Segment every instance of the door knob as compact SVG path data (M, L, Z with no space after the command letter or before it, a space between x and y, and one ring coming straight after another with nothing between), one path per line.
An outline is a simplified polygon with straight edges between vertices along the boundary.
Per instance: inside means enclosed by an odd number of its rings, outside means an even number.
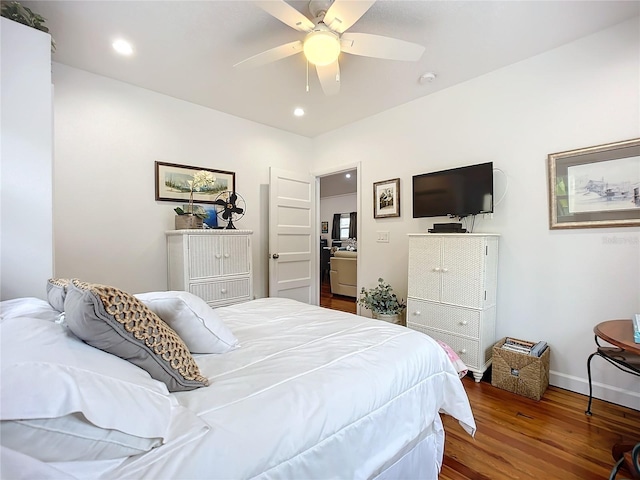
M276 253L272 255L273 260L274 259L278 259L279 258L279 254Z

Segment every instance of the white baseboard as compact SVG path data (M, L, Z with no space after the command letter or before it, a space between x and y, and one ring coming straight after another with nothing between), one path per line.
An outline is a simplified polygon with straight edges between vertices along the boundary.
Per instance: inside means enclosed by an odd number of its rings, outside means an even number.
M595 398L631 408L636 410L640 410L640 392L627 390L593 381L592 380L593 396ZM584 409L586 410L588 402L589 389L588 380L584 378L572 376L554 371L550 371L550 384L565 389L578 393L586 395Z

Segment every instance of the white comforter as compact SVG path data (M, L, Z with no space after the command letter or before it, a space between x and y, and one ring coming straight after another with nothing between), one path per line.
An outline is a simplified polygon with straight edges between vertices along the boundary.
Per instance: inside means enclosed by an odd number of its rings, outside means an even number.
M434 433L442 439L441 411L453 415L471 435L476 429L466 394L454 368L440 346L428 336L396 325L286 300L272 297L216 310L240 340L240 347L228 354L196 356L202 372L210 381L210 387L174 394L181 404L197 414L210 428L157 448L143 455L130 458L107 473L108 478L165 478L170 479L221 478L227 479L258 478L309 479L314 478L372 478L395 462L423 438ZM438 463L442 458L442 444L436 446Z

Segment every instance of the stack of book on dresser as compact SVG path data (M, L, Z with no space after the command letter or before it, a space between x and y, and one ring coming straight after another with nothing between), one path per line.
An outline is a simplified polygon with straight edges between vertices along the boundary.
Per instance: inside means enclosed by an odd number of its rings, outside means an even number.
M536 343L517 339L511 337L507 337L504 343L501 348L507 350L527 355L536 357L540 357L544 351L547 347L547 343L545 341L541 341Z

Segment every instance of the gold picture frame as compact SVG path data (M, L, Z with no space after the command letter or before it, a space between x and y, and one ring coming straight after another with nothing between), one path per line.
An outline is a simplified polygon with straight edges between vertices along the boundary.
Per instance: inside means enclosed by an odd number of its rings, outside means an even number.
M373 183L374 218L400 217L400 179L398 178Z
M549 229L591 228L603 227L640 226L640 138L549 154L548 157L549 223Z

